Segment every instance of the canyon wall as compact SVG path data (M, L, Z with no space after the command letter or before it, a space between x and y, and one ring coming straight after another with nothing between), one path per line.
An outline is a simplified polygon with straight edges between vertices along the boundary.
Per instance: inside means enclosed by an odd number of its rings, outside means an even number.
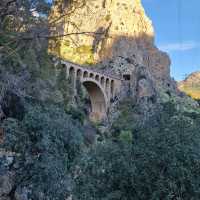
M134 89L144 87L144 90L152 91L154 87L164 87L170 89L174 89L175 85L170 76L170 60L167 54L159 50L154 44L154 31L152 23L145 13L144 9L140 0L99 0L93 1L87 0L81 3L76 2L68 3L64 3L66 1L58 0L53 7L49 19L50 24L56 24L51 31L52 35L63 36L54 38L49 43L49 52L61 58L78 64L101 68L110 73L119 74L121 77L124 74L132 74L132 85ZM149 95L145 92L140 92L140 94Z

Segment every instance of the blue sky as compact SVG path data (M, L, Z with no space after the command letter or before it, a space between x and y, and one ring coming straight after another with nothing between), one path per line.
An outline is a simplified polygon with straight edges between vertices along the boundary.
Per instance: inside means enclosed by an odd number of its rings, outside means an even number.
M200 0L146 0L142 0L143 5L145 9L146 13L151 19L153 23L156 35L155 40L157 46L161 49L167 52L170 56L172 62L171 69L171 74L176 80L180 80L184 79L185 75L195 71L200 71L200 10Z

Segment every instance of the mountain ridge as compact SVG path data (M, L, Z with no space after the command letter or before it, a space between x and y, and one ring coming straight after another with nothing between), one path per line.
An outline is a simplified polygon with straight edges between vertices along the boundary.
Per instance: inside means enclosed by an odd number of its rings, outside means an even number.
M180 89L183 93L184 92L190 96L195 99L200 99L200 71L195 71L197 72L194 72L188 75L184 80L179 82L178 85L179 91Z

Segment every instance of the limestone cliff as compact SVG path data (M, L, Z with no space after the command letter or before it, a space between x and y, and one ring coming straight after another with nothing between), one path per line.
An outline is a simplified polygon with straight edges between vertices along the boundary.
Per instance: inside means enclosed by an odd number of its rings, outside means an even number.
M192 97L196 99L200 99L200 72L195 72L186 77L186 79L180 82L179 81L178 87L179 89Z
M146 15L140 0L99 0L91 1L87 0L80 5L76 3L66 4L65 1L58 0L54 6L50 15L49 20L50 24L56 21L56 25L52 30L52 35L65 35L59 39L54 39L49 42L49 51L55 55L67 60L80 64L85 64L98 66L106 68L106 70L121 74L128 73L138 77L139 66L143 66L143 78L147 76L152 81L157 85L173 88L170 76L170 60L167 54L160 51L154 46L154 32L152 23Z
M129 49L124 49L120 48L114 51L110 51L114 44L118 43L121 39L125 38L129 40L142 37L146 35L146 39L149 43L153 43L153 29L150 20L146 16L143 8L139 0L126 0L122 1L116 0L115 1L109 0L103 0L91 1L87 0L85 4L79 8L77 8L70 14L66 16L63 25L62 23L63 28L62 31L58 30L59 34L78 33L86 33L84 34L72 35L69 37L65 37L61 42L60 51L61 57L68 59L81 64L90 63L92 64L117 54L127 54ZM53 13L50 17L50 21L55 19L54 15L58 12L58 8L55 5ZM65 12L70 12L67 6L61 11L61 16Z

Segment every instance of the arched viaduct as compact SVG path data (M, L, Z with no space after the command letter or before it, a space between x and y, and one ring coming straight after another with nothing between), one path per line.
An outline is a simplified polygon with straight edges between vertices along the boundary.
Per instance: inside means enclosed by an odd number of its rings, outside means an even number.
M91 108L90 119L94 121L99 121L105 118L106 118L106 116L112 101L119 94L122 82L120 78L112 76L96 70L78 65L70 62L64 61L60 62L62 63L63 67L65 67L67 77L71 79L74 90L76 93L76 84L78 79L83 85L86 89L89 95L91 102Z

